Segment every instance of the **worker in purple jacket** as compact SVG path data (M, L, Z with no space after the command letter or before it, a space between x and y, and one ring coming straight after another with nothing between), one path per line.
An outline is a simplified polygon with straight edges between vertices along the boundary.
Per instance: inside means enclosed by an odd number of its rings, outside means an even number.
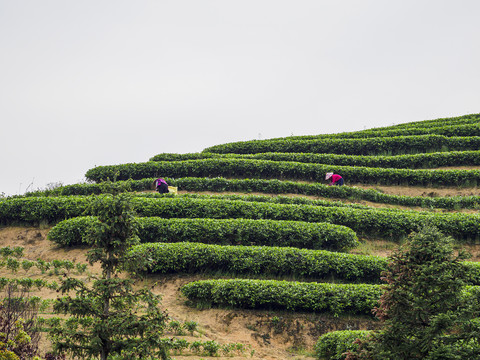
M331 179L331 183L327 185L329 185L329 186L333 185L337 185L340 186L344 185L344 179L340 175L332 173L326 173L325 181Z
M164 193L168 193L169 191L167 182L162 178L157 178L154 183L158 192L162 194Z

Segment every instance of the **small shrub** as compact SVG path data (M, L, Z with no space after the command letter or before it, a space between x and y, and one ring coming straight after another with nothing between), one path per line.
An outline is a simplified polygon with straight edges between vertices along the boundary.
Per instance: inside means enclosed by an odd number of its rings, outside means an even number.
M327 360L341 360L345 359L347 351L356 349L358 346L353 342L357 339L365 339L369 333L369 331L359 330L347 330L343 331L336 331L320 336L315 346L315 354L318 359Z

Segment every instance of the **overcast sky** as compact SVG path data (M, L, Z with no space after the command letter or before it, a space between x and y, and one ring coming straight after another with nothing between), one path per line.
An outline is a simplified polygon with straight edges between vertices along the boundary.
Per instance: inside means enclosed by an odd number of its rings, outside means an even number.
M341 1L321 0L134 0L41 0L0 0L0 193L19 194L58 182L69 184L83 181L85 172L95 166L147 161L151 156L164 152L183 153L198 152L210 146L227 142L277 137L351 131L421 120L480 113L480 0L345 0Z

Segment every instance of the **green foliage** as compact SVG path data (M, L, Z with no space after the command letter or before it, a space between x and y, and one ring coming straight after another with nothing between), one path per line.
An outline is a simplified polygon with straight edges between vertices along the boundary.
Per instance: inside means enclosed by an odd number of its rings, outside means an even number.
M49 275L53 274L57 275L61 273L67 273L74 270L78 273L82 273L86 270L86 265L76 264L68 260L57 260L55 259L49 262L39 259L40 260L33 261L22 259L24 247L4 247L0 249L0 268L5 268L16 274L21 269L27 272L34 268L38 270L43 274L48 273ZM39 288L43 286L54 288L56 283L50 283L44 279L29 280L25 279L9 279L1 278L0 283L0 287L4 286L8 283L10 284L15 282L24 287L35 286Z
M423 223L428 222L438 227L444 232L459 241L472 241L480 237L480 217L476 214L446 213L437 213L368 208L364 209L359 209L343 207L325 207L306 205L297 205L266 203L251 203L240 201L231 201L175 198L150 199L146 198L135 198L133 202L139 215L148 217L157 216L167 218L173 217L192 218L237 218L287 220L314 222L326 222L349 227L359 235L375 236L390 240L402 239L411 232L417 230Z
M415 206L427 208L440 208L447 209L472 208L477 209L480 205L480 196L457 196L441 197L407 196L385 194L377 190L346 186L339 187L316 183L305 183L289 181L257 179L200 178L189 177L175 179L167 178L167 183L187 191L205 191L222 192L226 191L239 192L258 192L276 194L285 194L290 193L317 196L328 198L363 200L379 203L407 206ZM251 201L306 204L329 206L342 206L362 208L364 206L321 200L314 200L303 198L257 196L225 195L216 195L215 198L232 199ZM95 194L100 192L102 184L81 184L79 185L69 185L58 189L58 193L49 193L50 196ZM137 191L148 190L154 178L149 179L135 180L129 181ZM183 194L174 196L181 197L212 198L212 195ZM135 195L141 197L168 197L172 195L146 193ZM29 197L48 195L44 192L28 193ZM477 153L476 158L480 159Z
M5 360L36 359L41 360L36 354L38 350L38 343L33 343L31 338L27 331L24 330L23 319L13 322L13 326L9 327L9 333L0 330L0 359ZM3 329L4 321L3 317L0 321L0 325Z
M377 190L346 186L339 187L326 185L318 183L305 183L289 181L254 179L199 178L189 177L191 178L166 179L171 185L187 191L205 191L222 192L226 191L239 192L258 192L276 194L285 194L290 193L340 199L359 200L364 200L379 203L407 206L415 206L427 208L438 208L449 209L470 208L478 209L480 202L480 196L457 196L441 197L407 196L385 194ZM330 206L341 206L361 208L365 208L365 206L344 203L336 201L315 200L297 197L274 197L254 195L213 195L219 199L234 199L246 201L253 201ZM59 190L66 190L58 194L68 193L81 195L89 192L88 186L92 186L91 193L95 193L101 184L82 185L81 191L76 192L75 185L69 185ZM147 179L131 181L138 190L148 190L153 178ZM141 197L151 197L155 198L172 196L167 194L146 193L135 195ZM174 196L179 197L204 198L214 198L210 195L184 194ZM38 192L38 196L43 195Z
M17 198L10 198L0 202L0 225L9 225L17 223L25 223L35 225L42 223L54 223L64 219L83 215L88 205L88 198L80 196L74 197L57 197L53 198L45 197Z
M192 302L197 304L232 308L261 309L316 312L321 313L330 313L336 316L349 314L362 315L371 314L371 309L376 306L382 292L380 286L363 284L347 284L309 283L269 280L248 280L234 279L232 280L205 280L188 283L181 288L182 293Z
M352 230L342 226L325 223L312 223L293 221L260 220L238 219L167 219L155 217L153 218L138 218L137 221L140 227L138 234L143 243L168 242L180 242L184 241L216 244L235 245L291 246L300 248L319 249L327 249L339 251L346 251L358 245L358 239ZM63 245L76 245L89 242L85 237L89 229L95 225L97 219L93 217L79 217L59 222L48 234L49 239Z
M138 243L136 235L136 222L128 194L112 195L107 194L96 197L90 201L89 212L96 215L98 220L89 232L89 242L92 246L86 257L91 264L99 262L102 268L102 277L93 277L92 285L68 276L61 279L60 292L64 295L56 300L54 307L55 313L71 315L65 321L50 329L50 335L56 352L82 358L99 357L103 360L110 356L119 355L125 358L155 358L168 359L168 345L161 338L166 322L167 316L160 308L160 298L148 289L133 290L133 279L125 279L119 275L126 261L125 255L128 248ZM75 296L71 297L72 292Z
M233 159L249 159L278 161L308 163L330 165L371 167L420 169L423 168L434 168L448 166L471 166L480 164L479 150L472 150L470 151L461 151L441 152L386 156L376 155L370 156L358 155L301 153L277 153L235 154L198 153L182 154L159 154L151 158L150 161L175 161L196 160L216 158Z
M184 218L205 218L224 219L235 218L285 220L312 222L325 222L348 227L355 231L358 235L379 237L390 240L402 239L412 231L416 231L423 223L428 222L436 226L443 232L459 241L467 242L477 240L480 236L480 218L477 214L420 212L389 209L359 208L341 206L324 207L320 206L250 202L236 200L202 199L176 197L148 198L137 197L132 199L133 206L139 215L143 217ZM55 218L59 221L68 217L64 215L67 208L72 217L82 214L92 215L85 209L89 201L83 197L37 198L12 199L0 202L0 211L4 211L17 221L41 221L44 217L30 208L30 200L35 200L42 207L48 208L52 214L51 218ZM4 202L11 205L1 209ZM33 211L34 215L28 212Z
M204 152L213 153L229 153L246 154L272 152L327 153L357 155L379 155L387 153L393 155L426 152L451 151L472 150L478 150L480 143L480 137L476 136L454 136L450 137L441 135L428 134L426 135L396 136L353 139L324 139L290 140L282 139L245 141L214 146L204 149Z
M88 170L85 176L89 179L96 182L104 181L116 173L119 180L151 178L161 174L166 174L170 177L176 178L181 177L223 177L276 179L289 180L318 181L323 182L325 173L331 171L341 174L347 183L354 183L394 185L409 185L418 186L435 184L437 186L475 186L480 180L480 170L419 170L330 165L282 161L261 160L238 158L209 158L211 159L176 161L138 163L106 166L101 166ZM480 136L476 146L480 148Z
M393 359L397 360L418 359L474 359L480 356L479 336L473 336L467 329L472 327L472 320L479 316L477 296L464 296L466 269L460 261L466 256L462 253L454 255L451 240L432 227L427 226L411 237L410 241L391 256L391 261L383 276L386 282L384 293L376 310L376 315L384 324L384 329L365 340L359 349L350 353L347 359ZM479 327L475 325L475 334Z
M342 331L334 331L320 336L315 346L315 353L318 360L344 360L346 356L346 351L353 351L357 349L358 345L354 343L358 338L364 340L370 332L365 330L346 330Z
M30 289L20 287L13 283L6 286L2 289L4 293L0 301L0 359L37 359L40 336L38 326L37 315L41 305L41 300L37 297L33 297L29 294Z
M385 137L398 136L429 134L436 134L448 136L473 136L478 134L479 130L479 123L480 117L478 113L459 117L438 119L407 123L385 127L368 129L361 131L348 132L344 133L298 136L292 136L283 139L299 140L303 139L356 138Z
M143 272L160 274L171 273L220 273L232 275L265 276L292 276L298 279L333 279L339 281L373 283L380 283L380 273L387 267L385 258L373 256L365 256L325 251L308 250L292 248L241 246L224 246L187 243L165 244L160 243L154 244L148 243L133 247L129 252L129 270L136 273Z
M346 186L330 186L318 183L305 183L289 181L254 179L197 178L179 178L169 182L183 190L190 191L208 191L221 192L225 191L242 192L258 192L276 194L285 194L290 193L323 197L327 198L357 200L364 200L379 203L406 206L415 206L429 208L455 209L464 208L477 208L480 204L480 196L427 197L423 196L407 196L386 194L377 190ZM333 206L362 207L337 202L296 198L280 199L269 197L269 202L297 203L314 204L325 206ZM236 196L240 200L244 200L245 197ZM257 201L268 201L257 197Z

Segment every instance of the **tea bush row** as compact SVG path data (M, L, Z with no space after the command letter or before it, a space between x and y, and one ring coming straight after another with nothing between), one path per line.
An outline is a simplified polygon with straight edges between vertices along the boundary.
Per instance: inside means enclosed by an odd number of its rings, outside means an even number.
M476 123L480 121L480 114L467 114L462 116L447 118L442 118L427 120L423 120L404 123L382 128L385 129L395 129L416 127L427 128L440 126L446 123L453 126L457 125L468 124Z
M63 196L59 197L38 197L16 198L8 198L0 202L0 225L9 225L19 223L23 223L35 225L42 223L52 224L64 219L79 216L83 214L88 204L88 197L82 196Z
M480 165L480 151L476 150L470 151L458 151L386 156L345 155L337 154L292 153L277 153L235 154L195 153L179 154L165 153L159 154L151 158L150 161L174 161L197 160L216 158L236 158L296 162L329 165L354 166L370 167L393 168L420 169L435 168L449 166L473 166Z
M329 313L335 316L354 315L372 315L372 309L377 306L383 290L382 286L373 284L342 284L269 280L235 279L216 279L212 280L204 280L191 282L181 287L181 291L192 304L203 307L211 307L300 311L322 313ZM477 298L480 294L480 286L466 286L462 292L462 296Z
M149 199L133 198L135 209L139 215L148 217L157 216L167 218L175 217L184 218L212 218L223 219L236 218L286 220L313 222L325 222L346 226L352 229L358 234L369 236L376 236L392 240L403 238L426 222L438 227L444 233L453 237L459 241L469 241L476 240L480 234L480 217L475 214L449 213L437 213L410 211L373 209L357 209L345 207L326 207L307 205L296 205L237 201L171 198L159 199Z
M300 249L291 247L239 246L212 245L199 243L181 242L183 243L148 243L139 245L132 248L129 253L131 271L160 274L171 273L211 273L219 274L276 277L292 276L296 279L326 279L354 283L380 283L381 274L387 267L387 258L376 256L359 255L319 250ZM480 262L464 262L468 276L464 281L470 285L480 285Z
M380 283L380 273L386 269L387 259L375 256L367 256L333 252L322 250L312 250L284 247L211 245L207 244L182 242L173 244L165 243L147 243L133 247L129 252L129 270L136 273L143 272L153 274L180 273L210 273L240 276L239 275L262 277L283 277L290 276L296 279L325 279L348 282L369 283Z
M374 189L365 189L347 186L330 186L319 183L306 183L276 180L252 179L203 178L189 177L187 178L165 178L171 186L176 186L181 190L187 191L236 192L258 192L274 194L298 194L340 199L357 200L364 200L379 203L406 206L415 206L427 208L455 209L468 208L478 209L480 205L480 196L459 196L443 197L407 196L386 194ZM184 197L236 199L236 200L269 202L297 204L307 204L325 206L345 206L357 208L366 208L362 205L302 198L243 195L211 195L183 194L175 196ZM31 192L26 194L25 197L40 196L55 196L101 194L103 184L78 184L62 186L52 190ZM132 191L144 191L150 189L154 178L147 179L120 181L116 183L128 183ZM168 194L145 193L135 195L142 197L166 197L173 196Z
M204 152L215 153L227 153L248 154L272 152L317 153L327 153L357 155L393 155L422 153L444 151L455 151L478 150L480 143L480 137L476 136L462 137L459 136L451 137L440 135L411 135L413 136L376 137L372 138L350 139L324 139L302 140L291 140L287 138L272 140L255 140L223 144L210 147L203 150Z
M476 186L480 181L480 170L419 170L346 166L335 166L294 162L286 162L263 160L235 159L213 159L178 161L135 163L97 167L87 171L86 176L91 181L100 182L115 177L120 180L152 178L162 174L169 177L224 177L276 179L282 179L324 182L325 172L335 172L342 175L347 184L352 183L393 185L434 186Z
M284 137L284 139L294 140L317 139L341 139L362 138L383 137L402 136L421 135L432 134L448 136L480 136L480 124L479 126L480 117L472 118L466 123L453 124L449 123L448 125L431 124L431 126L420 126L420 124L414 125L408 127L374 128L366 130L333 134L308 135L300 136L294 136Z
M191 191L202 191L223 192L227 191L236 192L258 192L274 194L298 194L331 198L354 200L364 200L379 203L406 206L415 206L427 208L457 209L466 208L473 208L477 209L480 205L480 196L427 197L423 196L410 196L386 194L374 189L364 189L356 187L346 186L330 186L319 183L305 183L288 181L256 179L237 179L215 178L181 178L171 180L172 184L182 190ZM313 203L323 206L339 206L339 202L333 203L326 201L317 200ZM299 202L299 200L288 200L290 203ZM308 204L308 202L302 200L303 203ZM287 200L282 200L284 204Z
M248 280L240 279L222 280L205 280L192 282L181 287L181 292L193 303L204 306L251 309L259 309L299 311L322 313L329 313L335 316L346 315L372 315L371 309L377 305L382 291L380 285L360 284L343 284L294 282L273 280Z
M298 183L292 182L285 182L277 180L257 180L259 179L230 180L223 178L183 178L175 179L165 178L170 185L179 187L179 190L194 191L209 191L216 192L231 191L250 192L257 191L267 193L277 194L294 192L300 194L306 194L309 192L301 192L303 186ZM144 192L142 193L137 193L133 196L145 198L159 198L172 197L198 199L238 200L252 202L267 202L283 204L301 204L323 206L342 206L356 208L368 208L367 206L358 204L345 203L340 201L331 201L301 197L257 195L217 194L212 195L191 193L177 194L161 194L154 192ZM77 184L61 186L51 190L42 190L31 192L21 196L17 195L9 197L9 199L17 198L51 196L97 195L102 193L102 183L92 183L90 184ZM125 184L132 191L142 191L149 190L154 178L149 179L118 181L117 184ZM335 190L335 188L319 185L326 190ZM290 188L296 184L302 188ZM470 206L463 204L464 208ZM310 184L304 184L308 188Z
M279 196L259 195L250 195L226 194L222 193L214 194L199 194L195 193L173 194L165 194L153 193L137 193L135 196L142 198L174 198L214 200L236 200L248 202L256 202L282 204L305 205L309 205L327 207L345 207L361 209L367 209L372 207L364 205L339 201L331 201L319 199L314 199L303 197L294 197L278 195ZM194 179L192 186L192 188L195 187L196 179L200 180L201 184L206 179L206 186L211 184L214 186L208 191L230 191L228 190L213 190L218 187L214 183L216 179L226 180L228 182L236 182L236 180L228 180L221 178L208 179L202 178L182 178L181 181L185 180L186 187L190 187L190 180ZM244 192L252 192L252 187Z
M364 330L344 330L342 331L333 331L320 336L315 346L315 354L317 359L322 360L343 360L347 357L344 353L351 351L358 349L358 345L354 343L357 339L365 340L372 331Z
M346 251L358 246L358 240L356 234L349 228L342 226L325 223L312 223L293 221L260 220L242 219L169 219L153 217L138 218L139 230L138 236L143 243L168 242L195 242L209 244L239 245L282 246L312 249L327 249L339 251ZM63 246L79 245L86 242L84 237L97 220L93 217L78 217L62 221L52 228L48 235L49 239Z
M458 241L471 242L480 239L480 218L478 214L451 213L439 213L366 208L360 209L345 207L326 207L310 205L297 205L210 199L176 198L144 198L136 197L132 199L135 210L140 217L229 219L234 218L284 220L315 222L325 222L346 226L352 229L359 235L395 240L401 239L427 222L436 227L445 234L453 237ZM0 202L0 218L3 225L18 222L32 224L43 222L54 223L72 217L91 214L84 213L89 198L83 197L11 198Z

